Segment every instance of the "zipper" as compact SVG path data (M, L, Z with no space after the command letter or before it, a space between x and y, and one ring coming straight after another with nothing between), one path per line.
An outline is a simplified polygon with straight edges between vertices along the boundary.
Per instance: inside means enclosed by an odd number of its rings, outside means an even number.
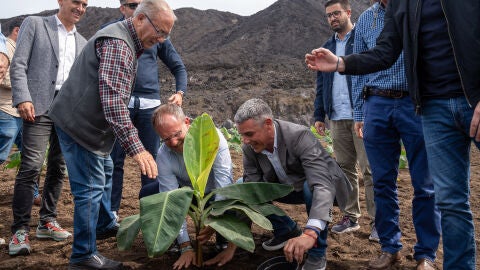
M445 10L444 4L444 0L440 0L441 7L447 24L447 30L450 41L451 42L452 50L454 56L455 64L457 68L459 74L462 90L469 106L472 108L471 102L470 101L465 91L465 88L464 83L462 78L462 74L458 64L455 47L449 25L449 21L446 15Z

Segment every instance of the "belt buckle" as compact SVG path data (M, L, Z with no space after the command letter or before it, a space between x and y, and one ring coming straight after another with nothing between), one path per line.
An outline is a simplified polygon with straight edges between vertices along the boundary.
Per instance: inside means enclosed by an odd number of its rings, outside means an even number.
M396 99L399 99L404 97L404 91L398 91L399 95L396 95L397 91L392 91L392 97Z

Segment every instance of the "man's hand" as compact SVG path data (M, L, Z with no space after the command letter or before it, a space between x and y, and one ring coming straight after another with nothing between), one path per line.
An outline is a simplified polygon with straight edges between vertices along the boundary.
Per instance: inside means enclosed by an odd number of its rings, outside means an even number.
M305 54L305 62L310 69L325 72L332 72L336 71L343 72L345 68L344 64L342 59L338 57L329 50L324 48L319 48L314 50L309 54ZM337 61L339 61L338 68L337 67Z
M5 54L1 53L0 54L0 83L3 80L6 74L7 70L9 66L9 60L7 56Z
M133 158L137 163L143 175L147 175L149 178L154 179L156 178L158 174L157 167L156 163L152 156L148 151L144 150L144 151L140 153L133 156Z
M293 238L289 239L287 243L284 248L284 254L288 262L292 262L295 260L300 264L303 260L304 254L315 245L316 241L313 237L303 234L298 237Z
M316 131L320 134L318 135L325 136L325 124L324 122L316 121L314 125L316 130Z
M178 260L173 264L173 269L175 270L179 270L185 268L185 269L189 268L192 264L196 266L198 266L196 263L196 253L192 250L190 250L183 253L182 253Z
M211 237L215 231L214 229L209 226L205 226L200 232L197 237L197 239L200 243L202 245L206 243Z
M355 122L354 127L355 132L357 136L357 137L362 138L363 138L363 129L364 123L362 122Z
M474 110L473 115L471 122L470 129L470 137L474 138L476 140L474 141L480 142L480 102L478 102Z
M235 253L236 247L236 245L230 242L229 241L228 246L228 247L213 258L205 262L204 265L209 266L216 264L219 268L220 267L224 265L230 261L233 257Z
M171 96L170 97L168 100L168 103L175 104L181 107L183 103L183 94L179 92L177 92Z
M32 102L26 101L28 102L23 102L19 104L18 104L17 108L18 114L19 112L20 117L26 121L33 122L35 121L35 111L34 106Z

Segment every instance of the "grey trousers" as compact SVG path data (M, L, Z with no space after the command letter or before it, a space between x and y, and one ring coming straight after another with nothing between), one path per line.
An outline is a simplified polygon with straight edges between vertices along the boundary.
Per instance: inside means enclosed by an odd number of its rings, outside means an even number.
M35 117L35 123L24 121L23 124L22 147L20 168L15 181L14 192L12 206L14 220L11 227L12 233L20 229L29 230L29 224L31 216L32 203L34 198L34 187L42 168L45 158L47 147L49 145L47 161L47 169L42 196L42 203L40 211L40 221L45 223L56 219L57 214L56 209L57 202L61 193L65 175L65 162L63 158L54 126L53 121L45 115Z
M333 144L334 154L337 162L347 177L354 189L348 201L345 214L347 216L353 221L357 221L361 214L359 200L359 176L357 172L357 161L363 176L366 198L366 207L370 218L375 219L375 209L373 185L372 176L362 138L358 138L354 130L354 120L330 120L330 128Z

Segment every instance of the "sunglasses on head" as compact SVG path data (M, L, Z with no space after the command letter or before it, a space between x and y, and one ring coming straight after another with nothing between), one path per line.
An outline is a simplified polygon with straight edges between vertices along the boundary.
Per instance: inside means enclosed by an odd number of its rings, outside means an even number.
M133 10L137 8L139 4L140 3L125 3L127 4L123 4L123 6L126 6Z

